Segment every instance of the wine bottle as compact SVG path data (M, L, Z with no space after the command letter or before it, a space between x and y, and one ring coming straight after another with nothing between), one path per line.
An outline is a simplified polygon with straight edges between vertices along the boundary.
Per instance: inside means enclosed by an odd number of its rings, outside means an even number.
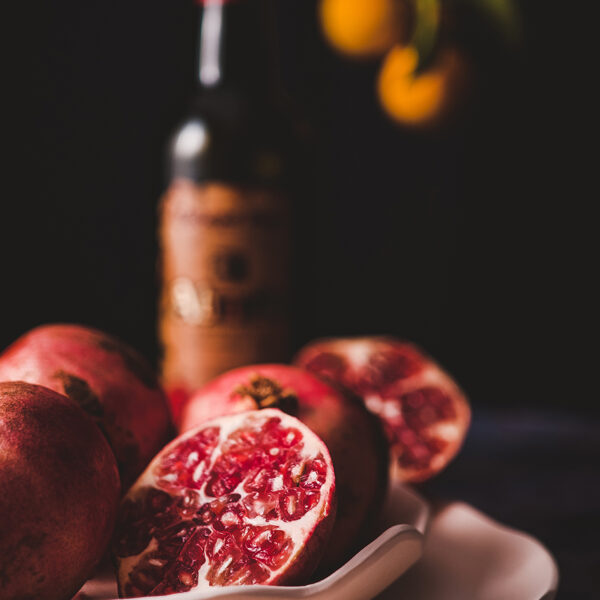
M159 205L159 228L161 292L159 314L159 336L162 349L162 376L176 419L180 405L191 392L225 370L250 363L282 361L289 358L290 223L290 207L286 187L286 154L289 147L288 122L276 102L276 51L274 46L273 5L267 0L204 0L199 7L199 28L196 88L190 111L170 140L168 154L169 183Z

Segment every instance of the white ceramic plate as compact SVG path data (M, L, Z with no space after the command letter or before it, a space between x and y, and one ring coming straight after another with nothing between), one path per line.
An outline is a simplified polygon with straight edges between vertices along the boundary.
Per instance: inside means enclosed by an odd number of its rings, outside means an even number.
M380 596L380 600L550 600L555 597L558 583L558 569L552 556L542 544L527 534L502 526L468 505L461 503L452 503L439 512L432 520L422 559L408 572L394 583Z
M150 600L207 600L215 597L221 600L263 599L274 600L288 600L298 598L316 600L369 600L375 597L406 571L421 557L424 545L424 536L429 516L429 506L411 489L401 486L395 486L388 496L383 512L385 531L343 566L325 579L309 585L292 587L268 586L235 586L163 596L155 596ZM113 575L107 574L89 581L73 600L106 600L116 598L117 592Z

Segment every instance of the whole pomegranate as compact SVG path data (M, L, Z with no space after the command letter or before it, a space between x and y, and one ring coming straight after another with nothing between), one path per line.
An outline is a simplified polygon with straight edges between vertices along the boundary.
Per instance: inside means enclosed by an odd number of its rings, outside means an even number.
M359 400L347 396L304 370L287 365L265 364L238 368L221 375L193 395L183 409L180 429L184 431L218 415L275 406L297 417L323 440L329 449L335 469L338 494L338 510L333 532L322 563L323 571L329 571L338 566L353 553L377 516L387 487L388 460L384 434L377 420L371 416Z
M20 380L45 386L67 396L92 416L105 434L116 456L124 489L132 482L169 438L171 430L170 419L166 399L152 371L142 357L131 348L113 337L91 328L75 325L55 324L41 326L26 333L0 355L0 381L13 381Z
M324 443L300 421L276 409L230 415L211 420L177 438L159 453L129 491L122 504L113 545L118 572L119 593L126 596L160 595L216 586L251 584L291 584L305 582L317 564L331 530L335 513L335 478L330 456Z
M38 599L51 600L69 600L91 574L107 547L114 524L120 497L119 477L114 456L104 436L89 417L64 396L44 387L21 382L0 383L0 564L0 597L4 600Z
M314 341L300 351L294 362L328 381L336 383L360 396L367 407L381 419L387 434L392 458L392 476L408 482L423 481L440 472L457 453L465 437L470 421L470 409L465 395L450 376L422 351L411 343L384 337L368 337L364 338L330 339Z

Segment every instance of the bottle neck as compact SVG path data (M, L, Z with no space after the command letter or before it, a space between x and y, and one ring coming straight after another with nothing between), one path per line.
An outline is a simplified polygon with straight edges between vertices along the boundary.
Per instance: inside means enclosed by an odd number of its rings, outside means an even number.
M201 0L199 23L198 57L196 73L196 84L201 90L228 89L250 93L260 92L264 93L271 87L275 52L273 52L273 29L270 22L271 16L267 0Z

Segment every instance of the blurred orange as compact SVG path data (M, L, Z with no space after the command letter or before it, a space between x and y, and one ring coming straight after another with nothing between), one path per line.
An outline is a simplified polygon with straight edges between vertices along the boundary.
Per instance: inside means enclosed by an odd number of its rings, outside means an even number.
M408 29L409 15L409 9L406 0L321 0L320 7L320 18L322 29L329 42L338 50L346 54L356 57L365 57L381 55L396 43L404 39Z
M384 60L378 79L378 91L381 104L389 115L403 125L417 127L426 127L438 125L452 114L465 90L467 75L466 63L460 53L455 48L446 48L441 50L430 66L421 72L416 71L419 61L418 51L412 46L398 46L393 47Z

